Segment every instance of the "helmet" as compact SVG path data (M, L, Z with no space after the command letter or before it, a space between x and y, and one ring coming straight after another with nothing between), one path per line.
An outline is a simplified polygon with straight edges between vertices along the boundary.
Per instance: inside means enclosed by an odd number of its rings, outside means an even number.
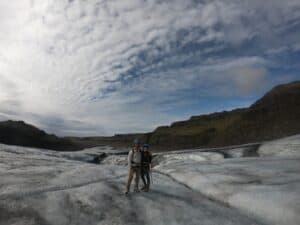
M134 144L136 145L140 145L140 141L137 137L135 140L134 138Z

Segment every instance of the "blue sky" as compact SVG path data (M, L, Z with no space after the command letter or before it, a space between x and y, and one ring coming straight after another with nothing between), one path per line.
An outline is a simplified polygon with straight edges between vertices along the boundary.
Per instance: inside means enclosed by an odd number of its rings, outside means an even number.
M246 1L234 0L153 0L149 1L141 0L72 0L12 0L0 2L0 120L13 119L24 120L50 132L60 135L109 135L117 133L152 131L156 126L168 124L176 120L188 119L190 116L248 106L275 85L300 79L300 0L251 0Z

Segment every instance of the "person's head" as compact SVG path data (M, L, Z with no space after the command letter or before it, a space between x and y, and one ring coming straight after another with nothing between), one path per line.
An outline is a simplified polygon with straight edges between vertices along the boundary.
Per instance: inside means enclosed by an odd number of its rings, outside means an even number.
M149 145L148 144L144 144L143 147L143 151L149 151Z
M140 145L141 145L140 141L137 137L134 141L134 148L136 149L140 149Z

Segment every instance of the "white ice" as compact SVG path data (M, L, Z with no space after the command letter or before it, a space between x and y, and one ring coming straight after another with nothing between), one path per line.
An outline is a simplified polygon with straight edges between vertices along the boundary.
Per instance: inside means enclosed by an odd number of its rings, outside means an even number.
M300 156L300 135L297 135L293 136L264 143L259 149L259 154L262 156Z
M206 196L241 210L249 215L254 216L270 224L285 225L300 224L300 145L299 135L292 137L264 143L257 151L262 157L237 158L216 160L216 153L209 153L214 160L203 161L198 159L205 153L196 153L190 154L180 160L181 154L175 155L167 155L159 156L159 164L155 169L170 176L178 181L187 185L191 188L200 192ZM235 153L235 148L230 151ZM240 149L236 152L241 152Z
M96 224L101 225L120 224L124 225L131 224L172 224L201 225L237 224L241 225L270 224L295 225L300 224L300 201L299 197L300 183L300 157L280 156L275 155L258 158L244 158L224 159L222 153L198 152L162 154L155 158L155 167L153 173L154 182L152 191L148 193L132 193L128 196L124 196L123 192L127 177L126 156L118 155L112 155L103 160L100 165L88 163L94 155L102 153L112 153L112 148L100 147L77 152L58 152L46 150L0 145L0 225L34 225Z

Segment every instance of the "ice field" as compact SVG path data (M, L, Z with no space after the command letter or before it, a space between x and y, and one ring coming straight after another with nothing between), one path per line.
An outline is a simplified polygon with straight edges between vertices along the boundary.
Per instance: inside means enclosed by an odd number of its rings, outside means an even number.
M231 152L232 158L224 158L223 152L196 151L185 153L181 152L163 153L156 156L154 160L153 185L152 191L148 193L131 193L128 197L123 194L127 177L126 155L114 155L115 151L107 147L100 147L77 152L58 152L41 149L37 149L0 145L0 224L7 225L31 225L55 224L59 225L74 224L93 224L98 225L125 224L200 224L204 225L233 224L253 225L257 224L296 225L300 223L300 135L264 143L257 149L258 157L245 157L239 152L244 151L242 146L227 150ZM94 157L103 153L108 153L100 164L91 163Z

